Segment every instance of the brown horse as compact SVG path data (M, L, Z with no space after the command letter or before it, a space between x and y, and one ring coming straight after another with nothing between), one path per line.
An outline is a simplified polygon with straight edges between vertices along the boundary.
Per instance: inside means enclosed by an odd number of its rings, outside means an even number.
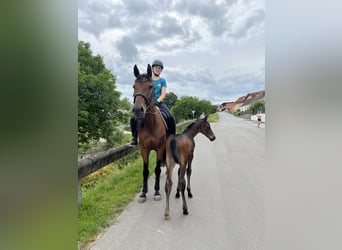
M183 214L188 215L188 209L184 193L186 184L185 181L185 171L187 175L187 187L188 195L191 199L192 197L190 182L190 178L192 170L191 167L195 145L194 138L198 133L202 133L212 141L216 139L215 135L211 129L209 122L207 120L207 115L203 119L199 119L188 126L182 134L176 135L171 135L168 139L166 143L166 168L167 178L165 183L166 201L165 215L165 219L170 219L169 199L172 186L172 172L174 167L176 163L179 164L178 179L177 193L180 191L182 195L183 205Z
M148 63L147 72L148 73L140 74L139 70L135 64L134 68L135 82L133 86L134 90L134 104L133 109L137 124L139 143L144 166L143 173L143 188L138 201L143 203L146 199L146 193L148 192L149 162L149 155L151 150L155 150L157 155L156 160L155 173L154 200L161 200L160 189L160 180L161 166L164 157L166 138L166 129L159 111L156 107L153 100L153 84L151 79L152 75L152 70L150 65Z

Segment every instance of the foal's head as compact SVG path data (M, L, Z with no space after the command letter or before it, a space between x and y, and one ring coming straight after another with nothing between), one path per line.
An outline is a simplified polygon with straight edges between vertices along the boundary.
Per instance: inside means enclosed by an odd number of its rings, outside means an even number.
M138 68L135 64L134 67L134 74L136 78L133 86L134 90L133 96L134 98L134 102L133 111L137 119L143 119L145 116L146 111L150 109L153 104L153 86L151 78L152 76L152 70L150 64L148 64L147 71L147 73L141 74L140 73Z
M210 126L209 122L207 120L207 116L203 117L205 118L200 118L199 120L200 124L200 128L199 132L200 132L206 136L210 141L214 141L216 138L216 137Z

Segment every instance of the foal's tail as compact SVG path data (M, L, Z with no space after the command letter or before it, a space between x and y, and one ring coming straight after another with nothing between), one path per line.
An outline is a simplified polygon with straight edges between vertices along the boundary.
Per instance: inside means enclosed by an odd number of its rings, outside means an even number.
M179 158L177 149L177 145L175 136L171 139L170 143L170 147L173 158L178 165L179 163Z

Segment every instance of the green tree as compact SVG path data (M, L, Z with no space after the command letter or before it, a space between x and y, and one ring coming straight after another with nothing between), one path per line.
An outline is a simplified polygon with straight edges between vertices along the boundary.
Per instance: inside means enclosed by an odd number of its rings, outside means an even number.
M116 89L115 83L116 79L105 66L101 55L93 56L90 48L90 44L80 41L78 45L78 140L79 146L86 146L93 140L99 140L99 138L105 138L108 144L112 143L114 139L116 127L120 122L124 120L124 116L120 110L118 110L120 102L120 93Z
M172 92L168 92L165 97L164 100L165 104L167 105L170 110L171 110L171 109L175 104L176 103L178 98L176 94Z
M132 105L130 101L127 97L124 97L124 98L120 100L120 108L126 111L131 111L132 107Z
M177 101L171 110L175 117L177 122L179 122L185 120L191 119L193 118L193 112L191 111L195 111L195 115L194 117L196 117L200 115L198 112L197 105L198 107L198 99L195 97L187 96L183 96Z
M188 96L184 96L177 100L177 101L171 110L175 117L177 122L190 119L197 119L201 114L203 112L207 115L212 114L216 112L216 110L215 106L210 103L210 101L206 100L200 100L196 97Z
M251 114L255 114L259 111L264 111L265 109L265 104L264 100L259 100L261 101L258 101L252 104L249 109Z
M207 115L211 114L216 112L216 110L215 106L210 103L210 101L206 100L200 100L198 103L197 110L198 108L198 113L201 114L203 112Z

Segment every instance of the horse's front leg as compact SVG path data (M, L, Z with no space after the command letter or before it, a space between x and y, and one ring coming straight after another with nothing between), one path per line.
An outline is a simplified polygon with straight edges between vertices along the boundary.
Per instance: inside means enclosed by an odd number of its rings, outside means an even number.
M149 170L148 165L149 163L148 158L149 160L149 156L148 152L143 152L142 150L143 166L144 164L143 175L143 186L142 191L139 197L138 202L142 203L143 202L146 200L146 194L148 191L148 184Z
M154 187L155 191L154 196L154 200L159 201L157 200L161 200L161 196L159 191L160 189L160 182L161 166L160 168L161 164L161 160L157 160L157 163L155 169L155 185Z

